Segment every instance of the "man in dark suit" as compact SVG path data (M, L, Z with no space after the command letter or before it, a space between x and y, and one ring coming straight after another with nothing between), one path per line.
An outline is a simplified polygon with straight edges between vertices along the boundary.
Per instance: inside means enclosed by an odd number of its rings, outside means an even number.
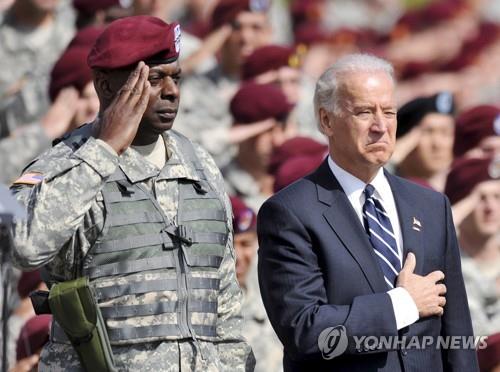
M396 127L395 85L392 65L371 55L347 55L339 60L320 77L316 86L314 101L319 128L329 139L329 155L316 171L276 194L263 205L258 215L259 253L259 279L264 303L273 327L284 345L284 371L478 371L474 346L464 344L473 333L461 271L458 247L448 200L442 195L391 175L382 170L394 150Z

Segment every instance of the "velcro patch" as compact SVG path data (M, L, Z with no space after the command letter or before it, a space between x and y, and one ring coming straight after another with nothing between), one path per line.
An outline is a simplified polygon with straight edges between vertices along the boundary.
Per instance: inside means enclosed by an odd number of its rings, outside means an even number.
M43 181L44 177L41 173L37 173L31 172L33 173L26 173L24 174L19 178L12 183L14 184L24 184L35 185Z

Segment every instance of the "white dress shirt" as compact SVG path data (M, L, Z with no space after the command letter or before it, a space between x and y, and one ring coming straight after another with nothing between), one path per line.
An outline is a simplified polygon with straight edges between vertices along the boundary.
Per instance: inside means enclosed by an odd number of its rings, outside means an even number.
M389 183L383 172L383 168L380 168L377 174L370 184L375 188L374 197L381 203L389 217L396 239L399 259L401 263L401 268L403 265L403 244L401 228L399 221L397 210L393 194ZM362 211L365 200L364 191L366 184L362 181L337 165L329 155L328 160L329 167L343 189L347 196L362 225L363 221ZM419 318L417 306L408 292L402 287L397 287L387 292L391 299L393 307L398 331L403 328L416 322Z

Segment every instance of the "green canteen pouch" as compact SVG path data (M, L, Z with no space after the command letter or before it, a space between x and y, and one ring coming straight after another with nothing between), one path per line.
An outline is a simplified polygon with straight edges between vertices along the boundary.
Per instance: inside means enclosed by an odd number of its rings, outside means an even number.
M112 351L103 319L94 294L91 288L87 277L82 277L74 280L58 283L53 285L49 294L49 306L54 318L64 331L78 355L81 363L86 371L100 371L107 372L116 371Z

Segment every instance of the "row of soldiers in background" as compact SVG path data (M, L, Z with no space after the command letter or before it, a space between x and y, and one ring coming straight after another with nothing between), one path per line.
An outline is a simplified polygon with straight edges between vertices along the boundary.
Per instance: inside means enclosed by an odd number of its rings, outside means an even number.
M394 0L380 0L376 2L352 2L340 0L251 1L247 0L196 1L118 0L97 1L93 0L16 0L4 14L0 30L0 97L0 139L14 135L18 137L26 130L45 144L24 142L25 148L37 148L33 153L17 159L19 169L31 155L36 154L65 128L55 129L44 120L55 97L49 95L50 71L77 29L92 26L100 27L118 17L134 14L151 14L167 20L181 19L181 24L188 32L183 39L183 97L176 124L177 129L201 143L216 159L219 166L226 166L235 154L235 145L253 133L249 131L235 131L229 105L241 82L252 81L278 84L295 107L289 120L297 133L323 141L317 131L312 108L312 88L319 73L341 55L358 51L365 51L384 57L394 64L400 81L397 96L401 105L419 96L429 96L439 91L450 91L455 97L458 112L479 104L495 103L500 92L498 64L500 6L493 0L450 0L418 1L420 8L410 7L410 1ZM262 50L251 58L256 49L270 45L287 45L287 51ZM73 104L60 106L76 107L78 100L68 93L65 98ZM6 173L0 180L8 183L19 173Z
M358 18L370 17L372 29L345 15L350 14L342 1L292 1L288 7L278 0L268 5L266 1L231 0L202 2L188 1L182 7L170 1L141 0L137 1L72 1L77 14L66 0L54 1L17 0L5 14L0 30L2 63L0 82L0 94L3 98L0 119L0 137L5 137L31 122L41 121L49 106L48 86L50 70L71 38L75 27L101 26L119 16L148 13L169 19L182 17L187 29L201 38L189 36L183 40L183 99L177 126L184 133L195 136L216 158L219 166L226 166L234 152L234 145L242 136L232 134L229 102L241 82L247 80L280 85L291 103L297 104L291 119L299 133L322 139L317 133L311 108L312 85L319 73L340 55L360 50L382 55L395 64L401 81L399 94L401 104L421 95L430 95L443 89L455 94L459 110L481 103L493 102L498 95L498 75L496 63L498 44L498 28L494 22L497 13L494 1L439 0L420 10L411 10L401 16L397 1L380 1L378 5L388 9L371 9L369 4ZM262 56L277 53L267 50L251 59L250 54L260 47L285 41L292 45L290 50L274 57L274 66L263 68ZM290 32L283 36L283 23L276 27L277 19L289 19ZM443 37L454 32L454 47ZM345 19L352 20L351 29L346 28ZM48 128L49 138L55 135Z
M393 62L402 81L399 85L398 140L391 171L447 193L454 204L455 221L463 253L463 268L476 335L500 333L500 255L499 251L500 209L498 164L491 159L499 155L500 111L497 106L500 87L497 65L499 45L497 1L438 1L402 15L399 1L380 1L377 6L391 8L390 12L346 1L309 1L275 2L225 0L200 2L188 1L182 9L168 1L58 1L17 0L4 15L0 31L0 67L0 94L2 98L0 120L0 156L3 171L0 181L10 183L28 162L49 147L52 140L94 118L98 110L98 102L85 56L105 23L128 14L152 14L168 20L179 17L192 37L183 34L181 60L184 75L181 104L175 124L176 129L202 144L214 157L223 171L228 192L239 196L254 212L269 195L311 171L324 159L327 149L317 129L312 106L313 84L319 73L342 54L363 50L384 56ZM271 329L261 305L255 275L254 242L244 255L236 243L239 262L249 273L238 278L247 295L248 336L256 354L257 370L270 370L269 365L280 365L281 348ZM374 29L368 29L366 19L371 19ZM75 24L80 30L72 40Z

